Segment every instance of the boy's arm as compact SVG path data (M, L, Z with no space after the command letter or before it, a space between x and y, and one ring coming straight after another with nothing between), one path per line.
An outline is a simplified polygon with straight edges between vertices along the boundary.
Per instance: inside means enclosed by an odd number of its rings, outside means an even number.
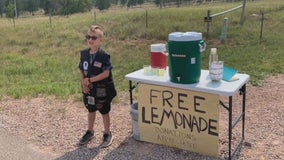
M81 69L80 71L81 79L82 88L84 93L88 94L90 91L89 87L88 87L90 83L88 78L85 78L84 73Z
M105 70L101 73L96 76L89 78L89 82L91 83L95 82L108 78L110 73L110 70L108 69L109 70Z

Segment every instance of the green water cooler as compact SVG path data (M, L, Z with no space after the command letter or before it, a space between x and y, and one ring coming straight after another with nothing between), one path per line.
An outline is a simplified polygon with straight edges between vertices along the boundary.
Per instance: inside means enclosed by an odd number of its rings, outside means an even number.
M168 57L170 81L176 83L186 84L190 84L199 82L200 77L201 73L201 52L202 52L206 49L206 45L204 41L202 39L202 33L196 32L174 32L169 34L168 41L168 53L169 53Z

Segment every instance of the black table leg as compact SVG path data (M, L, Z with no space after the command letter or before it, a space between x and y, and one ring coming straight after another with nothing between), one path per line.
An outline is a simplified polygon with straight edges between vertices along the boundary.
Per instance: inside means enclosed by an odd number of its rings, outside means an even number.
M132 86L132 82L133 81L129 80L129 90L130 100L130 104L133 104L133 98L132 93L133 87Z
M139 83L138 81L135 85L133 85L131 80L129 80L129 90L130 100L130 104L133 104L133 95L132 91L136 88Z
M243 86L241 90L241 91L243 97L242 106L243 117L242 115L242 139L246 138L245 137L244 135L245 125L245 115L246 101L246 84L244 85Z
M245 121L246 95L246 84L242 86L241 90L240 88L240 93L242 96L242 110L240 114L233 120L233 116L232 118L233 112L233 97L231 96L229 96L229 102L228 106L226 105L221 101L219 101L222 106L228 110L229 114L228 121L229 121L228 132L228 137L229 142L228 147L228 159L231 160L234 155L238 149L240 149L241 146L244 140L245 128ZM240 120L242 120L242 126L241 139L239 143L236 146L233 152L232 151L232 139L233 129Z
M233 130L232 123L232 96L229 96L229 128L228 126L229 132L229 136L228 134L229 138L229 158L227 159L231 160L232 154L231 156L231 151L232 145L231 147L232 143L232 128Z

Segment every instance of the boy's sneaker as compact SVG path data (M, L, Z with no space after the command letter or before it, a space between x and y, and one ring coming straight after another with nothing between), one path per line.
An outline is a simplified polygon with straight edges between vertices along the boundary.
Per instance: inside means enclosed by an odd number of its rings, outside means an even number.
M105 148L106 147L110 146L112 144L113 138L111 132L109 134L105 134L107 133L103 134L103 141L101 145L101 147Z
M83 137L80 139L79 144L79 145L83 145L88 143L94 136L94 133L92 131L88 130L87 130Z

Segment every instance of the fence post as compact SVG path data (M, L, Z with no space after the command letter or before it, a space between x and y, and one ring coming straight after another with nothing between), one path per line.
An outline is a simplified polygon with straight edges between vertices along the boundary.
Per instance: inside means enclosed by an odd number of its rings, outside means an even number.
M245 12L246 4L246 0L243 0L242 11L241 20L241 24L243 27L245 16Z
M13 25L15 29L15 17L13 17Z
M50 28L52 28L52 23L51 12L49 10L49 16Z
M96 11L94 11L94 17L95 25L97 23L96 20Z
M146 20L146 28L148 28L148 13L146 8L145 22Z
M206 38L209 38L209 34L210 32L212 19L211 15L210 10L208 10L207 15L208 16L204 17L204 20L207 24L207 32L206 30L207 34L206 32Z
M227 37L227 33L228 23L228 19L229 18L225 17L223 23L223 25L221 35L221 42L224 43Z
M263 28L264 14L261 10L261 16L262 14L261 21L261 26L260 35L260 39L259 43L261 43L262 40Z

